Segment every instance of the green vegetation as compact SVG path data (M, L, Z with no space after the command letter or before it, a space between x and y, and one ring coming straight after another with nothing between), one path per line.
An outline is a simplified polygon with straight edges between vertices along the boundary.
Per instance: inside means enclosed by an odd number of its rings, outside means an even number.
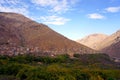
M74 54L74 57L70 58L67 54L63 55L59 55L55 57L41 56L43 57L39 56L25 55L20 55L11 57L7 56L0 56L0 80L120 80L120 69L118 65L112 61L110 60L109 56L108 56L104 54L86 54L82 55L78 54Z

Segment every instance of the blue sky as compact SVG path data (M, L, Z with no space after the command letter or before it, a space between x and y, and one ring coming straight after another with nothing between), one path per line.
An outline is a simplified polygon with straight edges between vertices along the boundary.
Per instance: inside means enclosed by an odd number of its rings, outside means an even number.
M0 12L14 12L22 14L40 23L42 23L46 24L51 28L57 32L73 40L76 40L81 38L90 34L97 33L101 33L110 35L120 29L120 0L0 0Z

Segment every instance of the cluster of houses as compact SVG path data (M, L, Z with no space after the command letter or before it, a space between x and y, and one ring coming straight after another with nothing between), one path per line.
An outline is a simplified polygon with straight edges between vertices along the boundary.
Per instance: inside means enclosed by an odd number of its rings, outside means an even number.
M31 47L19 46L14 43L9 42L9 43L0 44L0 55L9 55L10 56L22 54L26 54L39 55L37 56L41 55L45 56L43 55L54 56L58 54L64 54L69 53L70 56L74 55L73 54L72 50L73 52L75 50L75 52L78 51L78 53L82 51L80 50L84 50L82 49L77 50L79 49L72 49L73 50L69 49L65 49L57 50L58 49L52 50L45 50L47 49L42 50L38 47Z
M46 55L50 56L54 56L59 52L57 51L43 50L39 49L39 47L28 47L30 48L26 47L13 45L9 44L11 45L7 44L3 44L1 45L0 46L0 55L4 55L13 56L18 55L22 54L20 55L25 54L30 54L38 56L36 55L40 56L38 55L44 55L42 56ZM62 53L62 52L61 51L61 53Z
M0 55L7 55L11 56L14 55L25 54L36 53L40 52L38 48L39 47L31 48L30 48L19 46L8 45L4 44L5 45L0 45Z

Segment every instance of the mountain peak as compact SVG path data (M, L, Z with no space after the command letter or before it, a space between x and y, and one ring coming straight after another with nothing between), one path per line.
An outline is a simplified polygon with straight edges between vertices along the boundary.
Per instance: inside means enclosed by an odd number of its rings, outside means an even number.
M2 16L9 19L13 19L17 21L19 21L26 22L30 20L30 19L21 14L17 13L7 12L0 12L0 17L2 17Z
M76 41L91 48L96 49L97 45L97 43L101 42L103 40L107 37L108 37L108 35L98 33L92 34L87 36L82 39Z

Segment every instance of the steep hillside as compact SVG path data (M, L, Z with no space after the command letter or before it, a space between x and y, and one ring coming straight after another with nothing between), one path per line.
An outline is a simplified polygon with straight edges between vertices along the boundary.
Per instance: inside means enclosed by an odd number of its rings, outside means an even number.
M102 34L92 34L82 39L76 41L91 48L96 49L98 43L102 41L106 38L108 37L108 35Z
M0 46L4 48L0 48L1 53L6 53L3 51L7 50L9 52L5 52L7 53L11 52L11 55L13 51L15 53L17 51L18 51L17 55L19 52L20 51L22 51L21 53L30 52L28 51L35 52L41 52L48 55L52 53L53 54L59 54L66 53L70 54L77 53L83 54L81 53L91 53L95 52L95 51L85 46L71 40L59 34L51 29L47 26L43 24L41 24L31 20L20 14L12 13L5 13L1 12L0 15ZM22 50L26 50L24 52ZM5 48L7 47L8 49ZM18 49L15 48L17 47Z
M86 37L82 39L77 41L78 42L87 46L96 50L100 51L100 52L108 54L111 58L112 57L119 59L120 57L120 30L118 30L118 31L109 36L102 34L93 34Z
M120 32L120 30L119 30L115 33L114 33L108 37L104 39L100 44L99 42L97 49L100 50L113 44L117 42L119 42Z
M118 30L118 31L107 38L102 41L102 42L98 44L98 48L97 49L103 52L108 54L112 57L116 57L120 58L120 30Z
M106 53L112 57L117 58L119 58L120 60L120 41L116 43L102 49L100 50L105 53Z

